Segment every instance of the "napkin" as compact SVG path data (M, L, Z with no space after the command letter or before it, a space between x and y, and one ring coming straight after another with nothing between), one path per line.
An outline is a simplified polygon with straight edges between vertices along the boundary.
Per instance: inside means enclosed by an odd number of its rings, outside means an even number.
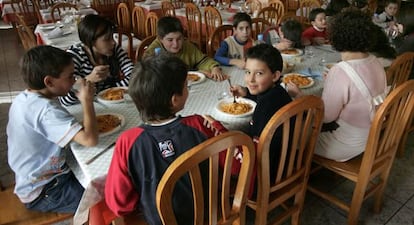
M49 32L47 36L50 38L55 38L59 37L63 35L63 31L60 27L56 27L56 28Z

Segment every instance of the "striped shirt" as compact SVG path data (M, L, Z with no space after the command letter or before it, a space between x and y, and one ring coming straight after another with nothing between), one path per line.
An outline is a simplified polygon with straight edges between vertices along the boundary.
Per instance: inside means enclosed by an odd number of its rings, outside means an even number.
M119 63L119 71L113 72L118 74L111 74L107 79L100 82L95 83L96 93L111 87L122 86L128 86L131 75L133 68L133 63L128 57L126 53L120 46L116 45L114 55ZM87 47L81 43L73 45L67 51L72 54L73 58L74 66L74 74L83 78L89 75L93 70L94 66L83 48ZM71 105L79 103L79 101L73 91L71 91L65 96L59 97L60 102L64 105Z

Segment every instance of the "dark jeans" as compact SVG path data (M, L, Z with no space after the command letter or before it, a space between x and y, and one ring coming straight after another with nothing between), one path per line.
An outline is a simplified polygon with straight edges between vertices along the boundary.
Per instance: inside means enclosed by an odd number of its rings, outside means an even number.
M69 172L68 174L61 175L57 177L47 184L46 184L39 197L30 203L25 204L26 208L39 211L46 212L73 213L75 212L78 206L83 193L84 189L75 177L73 173Z

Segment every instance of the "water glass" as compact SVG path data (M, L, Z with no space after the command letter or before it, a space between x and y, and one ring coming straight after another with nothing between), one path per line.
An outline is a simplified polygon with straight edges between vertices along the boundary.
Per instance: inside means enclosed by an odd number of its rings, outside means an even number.
M305 56L308 58L312 58L314 57L314 53L311 46L306 46L305 49Z

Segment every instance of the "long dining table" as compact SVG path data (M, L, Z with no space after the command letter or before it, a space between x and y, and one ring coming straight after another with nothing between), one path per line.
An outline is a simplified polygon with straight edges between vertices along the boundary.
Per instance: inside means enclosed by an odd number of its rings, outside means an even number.
M125 118L125 122L119 131L100 138L96 147L85 147L73 142L70 144L71 150L67 156L67 161L70 167L74 172L77 178L86 189L74 217L74 224L83 224L88 220L89 208L103 199L105 180L111 161L114 150L113 144L122 131L126 130L132 127L139 126L142 122L139 113L131 100L127 100L114 104L106 104L99 102L94 103L96 114L112 113L121 115ZM186 116L194 114L207 114L219 121L229 130L245 130L248 126L251 116L242 117L230 116L223 114L215 108L221 98L226 97L231 97L229 93L229 85L227 81L217 82L206 78L200 83L189 86L189 95L184 109L176 114ZM330 49L316 48L312 47L314 55L312 57L305 55L293 58L285 59L297 62L293 70L296 72L309 72L309 67L313 74L314 84L310 87L302 90L306 94L320 95L323 87L323 81L321 76L324 66L321 61L328 61L337 62L340 58L338 53ZM228 75L231 80L233 85L244 85L244 71L235 67L222 67L223 72ZM82 109L79 104L67 107L67 110L76 117L78 121L82 121ZM92 162L91 158L96 158Z

